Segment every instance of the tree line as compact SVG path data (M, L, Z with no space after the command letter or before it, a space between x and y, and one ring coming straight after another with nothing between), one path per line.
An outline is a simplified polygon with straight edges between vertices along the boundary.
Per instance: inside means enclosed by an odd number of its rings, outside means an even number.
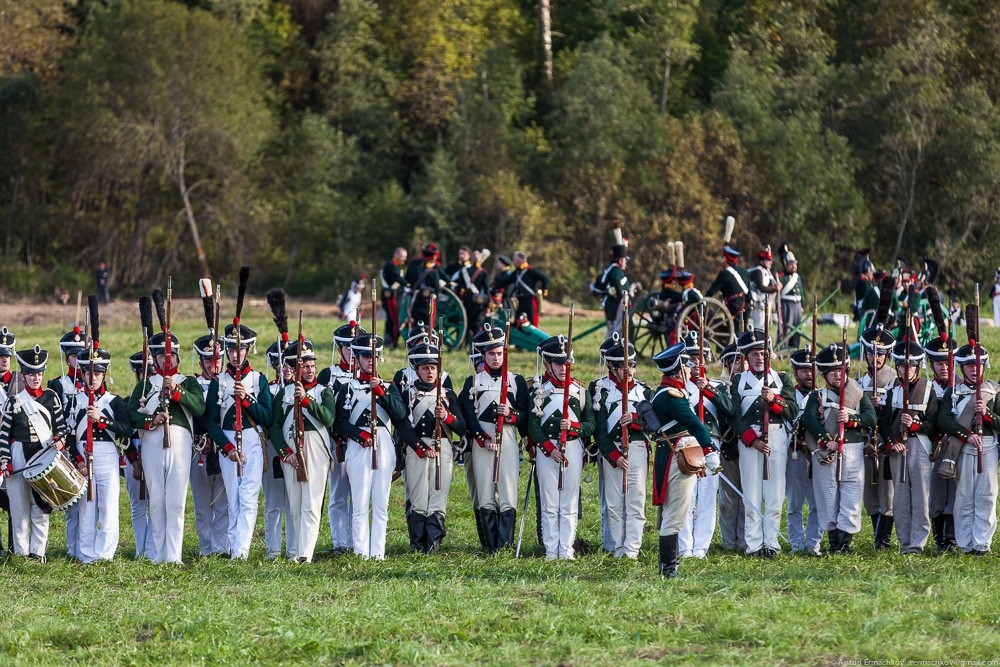
M1000 182L1000 6L969 0L795 0L377 0L0 0L0 281L8 293L44 293L56 284L85 281L98 261L107 261L116 290L144 289L166 277L232 273L240 263L253 263L260 284L282 284L292 293L332 296L356 273L372 273L399 244L412 249L432 239L451 257L461 243L508 254L520 246L552 277L555 294L579 294L605 261L611 238L609 220L621 218L632 241L633 277L647 281L667 240L684 240L687 263L706 281L717 269L722 222L728 213L739 219L734 243L752 257L761 244L788 240L809 286L826 289L836 277L848 277L853 251L870 246L876 265L930 257L941 263L945 279L966 287L991 275L1000 243L994 231Z

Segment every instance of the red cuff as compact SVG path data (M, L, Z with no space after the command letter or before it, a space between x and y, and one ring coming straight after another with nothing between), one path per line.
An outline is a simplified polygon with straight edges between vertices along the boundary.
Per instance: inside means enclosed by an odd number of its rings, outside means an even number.
M909 432L912 433L916 433L919 429L921 425L917 420L914 420L911 424L909 428Z
M783 411L783 404L779 402L779 399L775 399L775 400L768 404L768 409L771 414L780 415Z
M539 445L544 451L549 457L557 448L550 440L546 440Z
M310 403L311 401L308 395L307 395L303 397L303 398L300 402L300 407L307 407Z
M632 421L629 425L629 430L640 432L642 431L642 426L639 422L636 414L632 412Z
M152 431L154 428L158 428L153 424L151 416L146 422L144 425L144 429L148 431Z
M368 441L372 439L371 433L367 430L361 429L359 435L359 442Z
M477 443L480 447L485 448L487 440L487 436L482 434L478 434L474 436Z
M702 450L704 455L708 455L717 450L713 447L703 447Z
M236 449L235 445L232 443L227 443L223 448L223 452L228 456L232 451Z
M381 397L385 395L385 390L383 386L379 383L373 390L377 397Z
M13 473L14 469L14 468L11 462L7 462L6 467L6 469L5 467L7 473Z
M716 393L710 388L706 386L706 388L702 390L702 395L706 398L710 400L716 398Z
M241 404L242 408L246 409L250 409L251 404L250 400L246 397L244 397L241 402Z
M93 426L102 430L106 430L109 425L109 422L105 418L101 418L93 423Z
M291 448L286 446L284 450L285 453L284 456L288 456L294 453L296 451L295 450Z
M612 463L617 465L618 461L623 457L621 451L616 448L611 451L608 457Z
M81 455L77 454L75 457L75 459L77 463L81 463L85 461L85 457Z
M174 390L171 395L171 401L175 402L179 402L181 399L181 393L179 389L174 389Z
M741 434L740 438L746 447L752 447L754 441L758 439L759 436L757 434L753 429L748 429L743 433Z
M986 423L992 424L993 421L991 412L987 411L983 416L983 420L985 424Z
M455 421L455 417L453 413L448 412L445 419L444 420L444 424L449 425L450 425Z

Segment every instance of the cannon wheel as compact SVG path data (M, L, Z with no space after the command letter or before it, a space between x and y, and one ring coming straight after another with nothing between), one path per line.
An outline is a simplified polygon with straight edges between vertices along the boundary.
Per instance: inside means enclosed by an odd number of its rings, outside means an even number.
M455 350L463 346L468 326L466 313L460 300L454 292L447 288L440 288L438 294L438 308L435 325L435 329L442 332L443 341L448 350ZM402 296L400 311L405 313L404 323L400 330L401 337L405 340L409 328L405 323L409 321L412 303L411 295L407 294Z
M630 318L630 341L635 347L638 357L650 357L665 348L667 344L667 334L669 330L669 325L663 312L654 310L653 305L655 296L652 292L633 302Z
M725 304L715 298L704 298L702 301L685 306L678 318L676 326L677 341L692 331L698 331L700 327L699 320L701 310L704 309L704 336L710 343L716 359L720 359L723 348L735 340L735 328L734 321Z

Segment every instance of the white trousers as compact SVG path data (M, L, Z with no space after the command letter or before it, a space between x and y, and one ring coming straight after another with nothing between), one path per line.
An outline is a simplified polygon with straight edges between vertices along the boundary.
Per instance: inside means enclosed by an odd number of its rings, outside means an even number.
M44 513L33 501L30 487L22 472L6 479L12 525L12 542L14 554L24 556L30 555L45 556L49 526L49 515ZM15 469L22 469L26 463L21 442L13 442L11 449L11 463Z
M818 553L822 537L822 533L814 490L814 481L809 478L809 455L799 451L794 459L790 454L786 466L786 498L788 503L787 522L788 539L794 552L804 551ZM803 513L803 506L807 508ZM819 464L814 462L814 467Z
M140 489L142 482L133 478L134 465L126 459L125 476L126 490L129 498L131 521L135 545L135 555L136 559L146 558L150 560L155 560L154 541L152 535L152 525L149 519L149 504L148 499L140 499Z
M1000 294L993 297L993 323L995 328L1000 326Z
M605 477L604 468L612 465L604 456L598 456L596 465L598 470L598 495L600 507L601 535L601 545L604 550L613 554L616 552L616 541L613 537L608 512L608 502L605 487Z
M660 507L659 518L659 536L665 536L679 534L689 513L695 488L696 476L682 473L678 463L678 457L675 452L671 457L670 464L667 473L667 494L664 504ZM678 449L692 447L700 447L696 439L692 437L683 437L676 446ZM666 447L658 447L657 456L667 455Z
M79 522L80 500L64 510L65 518L65 522L67 553L70 558L75 559L80 559L79 542L80 526ZM73 464L75 468L75 460Z
M153 562L182 564L182 555L187 488L190 476L192 437L190 431L176 425L170 425L170 447L164 449L162 441L163 428L159 427L152 431L141 431L141 459L146 482L153 541Z
M927 450L918 438L912 436L908 439L906 456L907 478L904 484L902 480L903 455L894 453L889 458L891 467L893 491L893 511L897 536L899 540L901 553L920 552L926 546L931 530L929 507L930 480L932 467Z
M324 496L326 491L330 464L330 452L321 435L314 431L305 431L304 446L307 468L307 481L299 482L296 478L296 470L286 463L281 463L284 475L284 493L289 505L288 533L294 537L286 543L286 553L290 559L303 559L307 562L311 562L314 554L321 523Z
M198 537L200 555L229 554L228 530L229 526L228 509L228 501L223 480L221 475L207 475L207 465L197 465L198 454L194 453L192 460L190 474L190 480L196 530Z
M623 495L622 490L623 471L602 457L600 464L600 468L607 508L607 528L612 544L612 551L616 557L637 558L641 545L646 519L646 501L648 470L648 449L644 442L634 442L629 445L628 458L629 462L627 495Z
M695 486L690 509L678 537L679 552L682 557L705 557L710 546L716 528L716 513L718 490L720 480L714 474L706 477L696 479Z
M220 464L229 504L229 544L232 559L244 559L248 558L258 512L259 497L261 491L263 464L263 455L259 435L255 429L249 428L242 431L243 472L242 477L237 476L237 464L225 456L220 454ZM223 431L229 441L233 443L235 431Z
M566 463L563 469L563 490L559 489L559 469L561 464L548 456L540 449L536 461L536 469L540 499L540 509L543 544L548 559L574 559L574 544L579 517L579 502L582 471L583 451L582 442L578 439L567 441L565 448Z
M98 560L113 560L119 542L119 505L120 491L119 470L120 454L114 443L95 440L93 447L94 501L88 501L85 494L75 505L79 507L79 528L78 559L83 563L92 563Z
M390 434L385 428L378 428L378 469L372 468L372 449L364 447L354 440L348 440L345 462L351 488L352 516L351 530L354 552L366 558L384 559L388 516L388 507L391 482L396 460L395 451Z
M353 547L351 531L352 514L351 485L346 466L346 460L342 463L336 460L335 445L331 452L334 457L329 470L329 482L328 519L334 549L349 549Z
M282 554L282 541L284 537L284 552L290 558L296 558L297 537L291 511L291 506L286 490L286 479L275 479L275 465L283 475L288 468L280 462L275 463L276 452L269 441L265 447L265 456L269 466L267 470L262 471L262 486L264 497L264 536L266 557L273 560Z
M748 501L761 510L770 520L765 522L758 513L747 505L744 509L746 552L751 554L765 547L779 552L778 530L785 498L785 485L787 454L787 438L785 429L779 422L769 427L769 480L763 480L764 455L756 449L740 444L740 455L739 460L742 486L742 490Z
M437 513L446 514L447 500L453 476L453 456L451 443L443 439L441 449L441 490L435 489L436 471L435 458L422 458L410 447L406 447L405 482L411 510L427 516ZM434 442L428 442L431 447Z
M989 551L997 526L996 510L998 490L998 451L996 439L992 437L984 437L983 449L984 471L981 475L977 473L977 456L976 449L969 445L963 445L959 459L954 511L956 545L965 551Z
M865 479L864 443L854 443L846 442L843 449L843 460L841 466L841 482L837 482L836 475L837 463L836 458L830 463L826 465L821 464L819 454L824 453L821 448L813 457L813 475L812 484L818 515L819 528L824 531L838 529L853 535L859 532L862 527L863 490Z

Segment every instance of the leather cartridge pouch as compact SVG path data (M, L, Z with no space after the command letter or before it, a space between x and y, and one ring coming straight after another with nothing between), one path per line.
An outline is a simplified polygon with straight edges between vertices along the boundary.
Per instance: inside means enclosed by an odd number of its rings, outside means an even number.
M694 446L680 448L676 450L677 461L680 472L685 475L700 474L706 472L706 459L701 447Z

